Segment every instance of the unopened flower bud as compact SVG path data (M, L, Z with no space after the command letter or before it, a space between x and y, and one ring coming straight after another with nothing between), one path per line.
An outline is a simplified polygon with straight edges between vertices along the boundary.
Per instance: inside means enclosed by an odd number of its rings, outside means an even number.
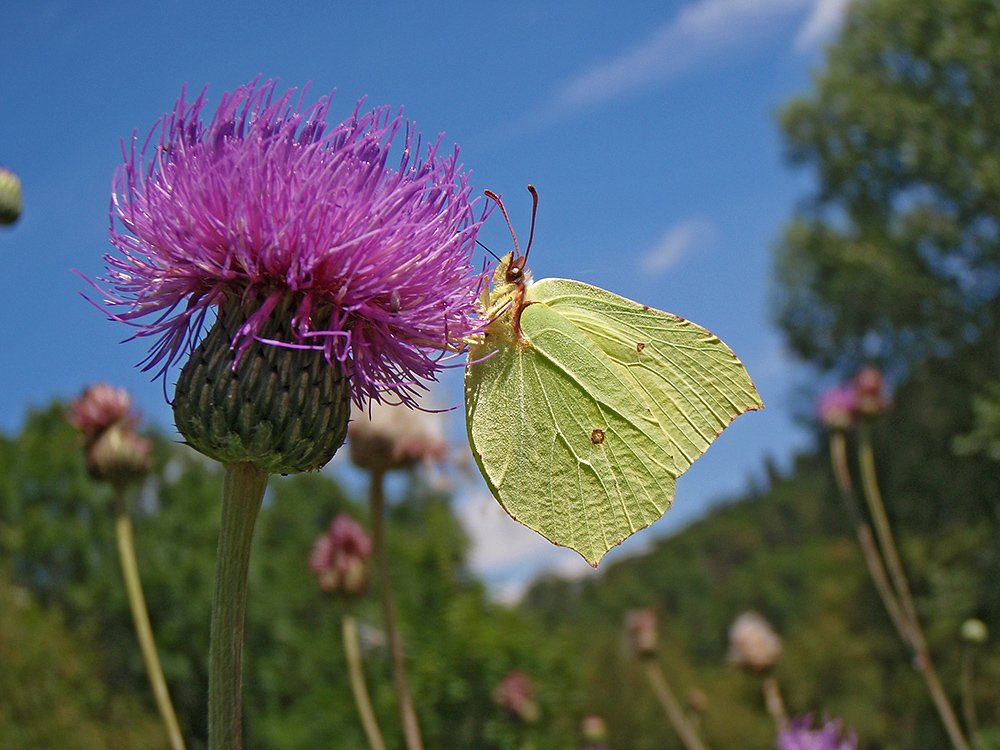
M640 657L652 657L656 652L658 643L657 618L653 610L646 608L630 610L626 616L625 626L630 645L634 654Z
M837 386L829 389L822 394L818 401L818 414L823 425L829 430L846 430L853 426L857 401L854 388L847 386Z
M0 225L9 225L16 222L22 212L22 197L21 184L17 175L4 167L0 165Z
M881 372L873 367L865 367L857 374L854 380L854 387L856 400L855 409L857 414L867 417L875 416L883 412L888 408L890 401L885 391L884 379Z
M398 405L371 403L370 411L355 408L349 428L349 445L351 461L360 468L380 472L410 468L418 464L444 460L448 446L443 436L442 415Z
M607 737L607 727L605 721L601 716L595 714L591 714L584 717L581 722L581 732L585 741L589 743L602 742L606 741Z
M979 645L984 644L988 638L988 629L985 623L981 620L977 618L968 618L962 623L960 631L961 637L967 643Z
M346 514L342 513L333 519L327 532L319 536L316 540L309 558L310 569L316 574L321 589L329 593L338 593L350 596L358 596L364 593L367 588L368 577L367 570L367 560L372 551L372 543L359 524Z
M90 476L95 479L109 482L114 485L121 486L140 481L149 474L151 467L152 442L136 434L125 422L119 422L103 432L85 451L86 465Z
M687 693L687 704L690 710L697 714L704 714L708 706L708 696L702 689L694 688Z
M728 660L749 671L756 673L765 673L776 665L782 650L781 640L764 617L757 612L747 611L738 616L731 626L729 632L729 645Z
M525 723L535 723L539 718L540 712L534 696L534 686L527 674L519 670L512 670L503 680L498 687L494 695L495 702L507 711L515 718Z

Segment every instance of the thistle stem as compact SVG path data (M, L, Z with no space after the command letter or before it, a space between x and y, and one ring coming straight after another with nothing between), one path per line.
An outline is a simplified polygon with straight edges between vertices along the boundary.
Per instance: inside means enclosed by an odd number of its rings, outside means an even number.
M244 636L248 568L254 528L268 479L267 473L249 463L226 464L221 514L222 518L216 564L216 585L212 604L209 661L208 750L238 750L242 747L241 716L242 651Z
M892 622L903 641L908 644L913 643L908 620L904 617L890 583L870 526L862 516L855 496L847 459L846 437L843 431L836 431L830 435L831 462L840 494L855 526L856 533L869 574Z
M423 750L423 746L419 726L408 683L405 667L402 639L398 629L394 602L392 597L389 565L385 542L384 521L384 473L373 469L371 473L370 504L372 523L373 554L377 561L380 591L386 629L392 658L394 683L404 735L406 750Z
M916 610L905 573L897 551L885 509L877 479L870 429L869 425L865 424L861 428L858 449L863 490L874 525L882 556L885 560L909 637L908 641L914 652L916 666L923 679L953 747L957 750L970 750L956 715L937 674Z
M673 692L659 664L654 659L646 659L644 666L647 678L654 693L664 710L670 723L687 750L707 750L707 746L702 741L685 715L681 706Z
M788 724L788 719L781 693L777 680L773 675L765 675L762 681L762 688L764 693L766 709L774 722L778 732L784 730Z
M156 704L167 733L171 750L184 750L185 746L159 659L144 597L136 558L132 523L127 511L126 485L114 485L115 528L119 559L133 621L150 684Z
M385 750L385 744L372 707L363 672L362 654L359 642L357 622L351 614L345 614L342 619L342 634L346 659L348 664L351 686L357 709L371 750Z

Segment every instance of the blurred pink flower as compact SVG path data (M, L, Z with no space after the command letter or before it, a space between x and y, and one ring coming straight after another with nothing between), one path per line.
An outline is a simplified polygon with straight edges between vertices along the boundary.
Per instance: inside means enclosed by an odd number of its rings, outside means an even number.
M360 595L367 589L367 577L366 562L372 551L371 541L360 525L344 512L334 518L327 532L316 538L309 559L309 567L316 574L321 589L327 592L337 592L349 595Z
M820 419L824 426L832 430L845 430L853 426L856 403L855 389L850 386L837 386L824 391L821 395L818 402L818 411Z
M870 366L864 368L858 372L853 381L856 402L855 407L856 414L867 417L876 416L886 410L891 402L886 392L884 381L881 371L876 368Z
M533 723L539 719L539 709L534 697L534 684L528 675L520 670L512 670L502 681L495 692L494 697L495 702L516 718L526 723Z
M98 382L86 388L80 396L72 402L67 418L71 425L81 432L86 442L93 442L104 431L119 422L125 422L130 426L135 426L139 416L132 411L133 398L126 390L114 387L104 382Z

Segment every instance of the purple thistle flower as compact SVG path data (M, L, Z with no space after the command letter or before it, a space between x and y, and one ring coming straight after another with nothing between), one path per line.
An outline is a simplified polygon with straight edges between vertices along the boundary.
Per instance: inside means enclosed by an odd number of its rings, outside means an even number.
M810 714L792 719L788 726L779 733L776 745L777 750L857 750L857 740L853 731L848 731L842 735L842 722L838 720L827 721L820 729L812 729L813 718Z
M293 88L279 95L276 81L253 82L225 95L207 126L202 120L205 90L190 104L182 93L174 108L155 125L140 148L137 136L123 146L124 161L113 179L110 238L122 256L107 254L103 293L112 318L137 326L135 337L156 338L143 366L162 373L193 348L214 309L228 303L249 306L252 311L230 342L238 357L255 341L287 348L321 350L329 363L339 362L350 379L355 402L380 401L387 392L410 406L423 381L434 379L443 356L462 349L467 338L482 328L475 304L483 276L472 267L471 254L481 221L474 218L468 172L463 174L457 151L440 154L441 137L425 149L412 124L383 106L363 112L361 100L350 117L334 127L328 127L329 95L304 109ZM279 340L262 333L273 313L289 310L287 329ZM398 168L388 166L391 146L398 135L403 140Z

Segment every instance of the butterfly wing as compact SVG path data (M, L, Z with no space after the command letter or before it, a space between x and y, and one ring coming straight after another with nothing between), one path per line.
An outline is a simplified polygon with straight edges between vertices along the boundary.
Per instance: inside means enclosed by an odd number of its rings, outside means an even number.
M677 473L672 445L630 376L572 321L548 304L527 304L519 320L527 341L522 343L505 336L488 335L484 343L472 348L466 376L467 427L474 456L493 494L513 518L557 544L573 548L594 566L609 549L662 516L672 501Z
M671 446L678 475L687 469L735 418L746 411L764 407L760 397L740 360L720 339L705 329L680 317L654 309L582 282L560 279L545 279L529 287L526 299L544 305L571 324L604 354L618 377L634 391L661 426Z

